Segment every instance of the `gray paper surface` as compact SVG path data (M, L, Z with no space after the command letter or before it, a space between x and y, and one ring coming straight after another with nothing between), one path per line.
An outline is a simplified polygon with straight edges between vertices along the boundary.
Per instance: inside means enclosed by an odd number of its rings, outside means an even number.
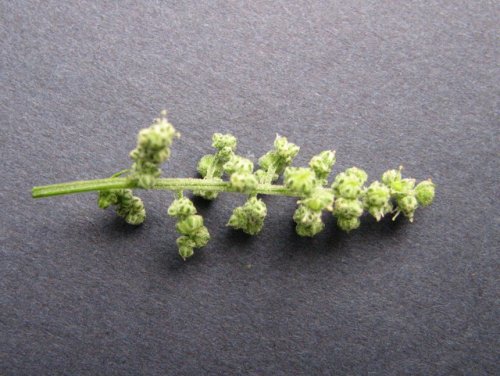
M0 374L13 375L498 375L499 343L498 88L498 4L492 1L249 1L214 2L208 1L1 1L0 6L1 153ZM337 150L336 173L351 166L363 167L374 181L384 170L404 165L406 175L422 180L431 177L437 185L436 203L417 212L413 225L404 219L378 223L367 217L359 230L346 235L336 229L333 217L325 217L326 229L315 239L303 239L294 234L295 198L265 197L269 213L262 233L253 238L225 227L233 208L244 202L243 195L225 194L212 203L195 200L213 239L187 263L177 257L175 221L165 213L174 195L167 192L139 192L147 207L147 222L135 229L110 212L97 209L95 193L33 200L30 191L33 185L106 177L130 165L129 152L135 145L136 134L165 108L182 137L173 144L171 160L163 168L166 177L195 177L198 158L211 151L210 138L213 132L230 132L239 138L239 153L254 160L271 148L276 132L302 147L293 165L305 165L312 156L327 148Z

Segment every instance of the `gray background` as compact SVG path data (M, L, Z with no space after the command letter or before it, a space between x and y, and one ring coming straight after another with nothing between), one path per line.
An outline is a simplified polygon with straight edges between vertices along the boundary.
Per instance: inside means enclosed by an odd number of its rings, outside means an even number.
M498 192L498 5L493 1L367 1L133 2L1 1L1 152L0 373L5 375L154 374L198 375L425 374L482 375L499 373L498 243L499 239ZM385 170L403 164L407 174L420 180L431 176L438 186L436 204L418 212L414 223L364 220L361 229L348 235L335 229L333 218L326 218L327 229L313 240L296 237L291 218L296 204L291 198L267 197L269 213L263 232L254 239L224 227L232 209L244 201L240 195L223 195L214 203L196 202L214 239L186 264L176 256L174 221L165 214L173 195L166 192L141 192L148 209L147 223L136 229L95 206L95 194L31 200L31 186L72 180L105 177L131 164L127 154L134 146L137 131L148 124L165 107L181 135L164 170L166 176L194 176L197 160L209 150L212 132L233 132L240 140L240 153L255 160L269 149L277 132L303 147L294 165L303 165L320 150L337 149L336 172L353 165L365 168L373 180Z

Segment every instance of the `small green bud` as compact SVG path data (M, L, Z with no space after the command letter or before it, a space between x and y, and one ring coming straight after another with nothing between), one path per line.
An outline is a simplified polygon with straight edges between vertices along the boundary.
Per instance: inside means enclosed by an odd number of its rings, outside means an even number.
M382 183L390 187L394 182L399 181L403 178L402 177L401 173L402 167L400 167L399 170L394 170L396 169L389 170L383 173L382 178Z
M113 190L108 190L104 191L100 191L98 195L98 204L99 208L105 209L112 205L116 205L118 201L117 195L115 191Z
M385 185L377 181L375 181L370 185L366 191L365 196L365 201L368 207L372 207L373 206L377 207L381 207L385 205L389 202L391 196L390 193L390 189Z
M345 218L341 217L337 219L337 223L338 227L344 231L349 232L356 229L360 227L360 221L358 217L349 218Z
M210 239L210 235L207 228L204 226L198 228L190 237L193 241L197 249L206 245Z
M412 195L407 195L398 199L397 198L398 209L411 221L413 221L414 213L418 206L418 203L416 198Z
M363 207L361 202L356 199L349 199L341 197L336 199L333 209L333 215L340 218L356 218L362 215L363 211Z
M172 202L168 209L168 214L171 216L181 217L190 216L196 214L197 210L191 200L185 197L177 199Z
M257 169L254 174L257 179L258 182L262 183L266 180L267 176L267 172L262 169ZM279 177L279 175L275 173L272 177L272 181L276 181Z
M245 192L249 193L255 190L257 186L258 182L256 177L252 173L246 172L239 172L237 173L233 173L230 178L231 186L239 192Z
M112 205L115 206L115 210L118 215L124 218L127 223L134 225L138 225L145 221L146 214L142 200L138 197L134 196L130 189L121 189L117 190L99 191L98 203L99 207L105 209Z
M145 210L143 207L142 209L128 213L124 218L126 222L132 225L138 225L144 222L146 215Z
M267 214L267 209L265 204L262 200L255 197L250 197L244 205L234 209L227 225L236 229L240 229L246 233L252 235L254 235L260 232L263 226L265 218Z
M307 168L297 167L286 167L284 174L284 182L287 187L295 192L299 192L305 194L309 193L315 188L316 184L316 177L314 173L311 169Z
M321 211L325 209L332 211L332 205L334 200L334 196L332 192L323 190L316 190L308 197L304 199L298 201L298 203L303 205L314 211Z
M199 215L190 215L177 223L176 228L178 232L184 235L189 235L193 234L196 230L203 226L203 217Z
M360 181L359 177L353 174L347 174L346 172L342 172L336 176L332 188L336 196L339 196L344 198L353 199L360 197L363 191L362 186L363 183Z
M278 155L285 160L285 163L287 166L298 153L300 149L298 146L292 143L288 142L287 138L282 136L277 135L274 144L275 149Z
M435 184L430 180L423 181L418 184L415 189L415 195L418 202L423 208L429 205L433 202L435 195Z
M315 216L317 215L317 212L310 209L303 205L299 205L295 211L293 217L294 221L297 223L309 223L313 221Z
M310 168L313 170L317 178L321 180L325 180L323 184L326 184L326 179L330 173L332 168L336 161L335 155L335 151L326 150L313 157L309 163Z
M356 167L352 167L345 170L345 174L351 177L355 177L358 179L359 183L360 186L364 184L366 181L368 177L367 173L363 170Z
M324 224L321 219L322 218L314 218L316 219L312 221L304 224L305 223L298 223L296 226L296 232L299 236L306 237L312 237L321 232L324 228Z
M415 179L402 179L393 182L390 187L391 189L391 194L395 197L401 197L410 194L413 190L415 186Z
M237 172L241 173L245 172L250 173L253 171L253 162L246 158L240 157L242 156L233 155L229 161L224 164L223 168L226 173L230 175Z
M179 136L174 127L166 120L166 112L164 111L161 118L155 119L153 123L150 127L141 130L138 135L137 142L137 147L131 151L130 156L134 162L131 169L131 174L128 178L142 188L150 188L154 186L154 181L161 173L159 166L169 158L170 154L170 147L174 137Z
M204 155L199 161L197 166L197 170L202 177L206 176L209 169L214 163L215 159L215 155Z
M284 137L277 135L277 136L274 142L274 150L271 151L262 156L259 160L259 166L266 172L274 168L276 175L271 179L276 181L275 176L279 176L288 165L290 165L294 157L296 156L300 149L297 145L291 143Z
M179 249L179 255L185 260L188 258L193 256L194 252L193 248L194 248L196 244L193 240L186 236L180 236L176 241L177 244Z
M321 211L317 212L311 210L305 206L299 205L296 210L294 214L293 218L296 223L296 231L298 235L306 237L311 237L322 231L324 227L321 217Z
M234 152L230 147L226 146L219 150L216 154L217 158L219 162L218 166L222 172L222 168L224 164L228 161L234 156Z
M220 151L221 150L228 147L228 151L235 151L237 146L237 139L233 135L229 134L214 133L212 137L212 146Z

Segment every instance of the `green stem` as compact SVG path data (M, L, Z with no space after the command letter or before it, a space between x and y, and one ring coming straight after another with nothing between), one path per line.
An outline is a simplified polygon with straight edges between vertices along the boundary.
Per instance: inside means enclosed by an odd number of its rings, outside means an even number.
M140 189L126 178L108 178L83 181L76 181L43 186L37 186L32 189L32 198L39 198L71 194L114 189ZM168 190L176 192L183 190L188 190L226 192L237 192L231 187L229 182L210 179L186 178L158 178L152 189L159 190ZM294 197L301 197L301 196L282 185L264 184L258 184L255 194L278 195Z

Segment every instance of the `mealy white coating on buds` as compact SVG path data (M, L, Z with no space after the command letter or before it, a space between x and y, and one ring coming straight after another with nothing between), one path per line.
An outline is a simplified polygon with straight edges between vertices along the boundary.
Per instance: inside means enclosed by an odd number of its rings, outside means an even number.
M192 201L185 197L180 197L173 201L167 211L170 216L178 217L178 221L176 225L176 229L181 235L177 240L180 255L184 260L190 257L194 254L194 248L199 248L204 246L208 243L210 236L208 229L204 226L204 222L201 216L196 214L196 209Z
M171 123L169 123L166 117L166 111L162 111L161 117L154 120L153 124L149 127L141 130L138 135L137 144L136 148L130 152L130 156L134 162L131 168L128 179L136 184L141 188L152 188L156 180L161 174L160 166L170 157L170 147L174 138L180 136Z

